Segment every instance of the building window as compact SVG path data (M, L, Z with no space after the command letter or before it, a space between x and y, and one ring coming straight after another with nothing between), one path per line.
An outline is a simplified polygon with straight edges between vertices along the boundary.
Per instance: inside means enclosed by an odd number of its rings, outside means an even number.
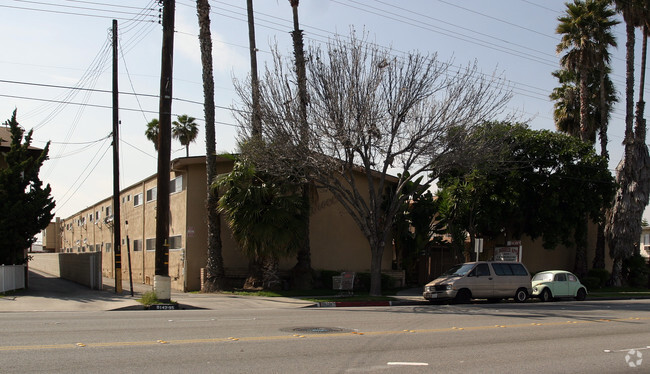
M133 241L133 251L142 251L143 247L143 244L142 239L136 239L134 240Z
M100 220L101 216L101 215L100 211L96 211L95 214L95 220L98 221Z
M134 206L138 206L142 204L142 197L143 197L142 193L140 193L135 195L133 200Z
M93 220L93 215L91 212L88 216L89 223L90 222L94 221Z
M157 198L157 187L154 187L146 191L146 202L155 201Z
M95 251L97 252L101 252L101 244L96 244L95 247Z
M104 248L105 248L105 252L111 252L112 248L112 243L105 243Z
M177 235L175 236L170 236L169 241L169 249L181 249L182 247L182 235Z
M182 175L177 176L177 177L170 181L170 194L182 191L183 184Z
M111 206L106 206L106 216L107 218L111 216L112 214L112 210Z
M145 247L147 251L151 251L155 250L156 240L155 238L150 238L145 240Z

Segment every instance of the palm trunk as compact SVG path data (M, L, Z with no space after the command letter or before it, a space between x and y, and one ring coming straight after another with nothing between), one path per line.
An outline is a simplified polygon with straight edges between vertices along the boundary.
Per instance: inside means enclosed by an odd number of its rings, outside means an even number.
M587 74L587 70L583 63L580 72L580 80L579 78L580 86L580 137L583 142L589 142L589 130L587 125L588 113L588 95Z
M197 0L197 13L200 30L199 38L200 42L204 96L204 107L206 142L206 163L207 197L206 201L208 226L206 277L203 287L204 292L213 292L224 288L225 273L222 254L221 229L220 216L217 209L219 197L217 190L211 188L216 175L216 142L215 119L214 90L213 64L212 59L212 45L209 14L210 8L208 0Z
M294 28L292 35L296 70L298 82L298 92L300 103L300 121L301 123L300 136L300 147L308 147L308 139L307 106L308 104L306 82L306 74L304 52L303 31L299 28L298 13L299 0L291 0ZM309 289L313 288L313 272L311 266L310 233L310 196L311 186L307 183L303 183L301 188L303 200L303 205L305 221L304 228L305 232L303 244L298 252L296 264L292 270L293 282L294 288L301 289Z
M252 120L252 135L256 138L261 138L262 132L262 128L259 110L259 81L258 77L256 53L257 51L255 39L254 14L252 0L247 0L248 29L249 33L249 44L250 54L251 76L252 102L253 107Z
M609 105L607 102L607 91L605 85L605 66L601 64L600 75L600 84L599 88L600 104L600 117L599 132L601 152L600 153L602 157L609 161L609 156L607 148L608 136L607 137L608 123ZM594 269L605 269L605 254L606 232L606 226L604 222L600 221L597 228L597 238L594 259L592 265ZM604 207L601 211L601 219L607 215L607 211Z

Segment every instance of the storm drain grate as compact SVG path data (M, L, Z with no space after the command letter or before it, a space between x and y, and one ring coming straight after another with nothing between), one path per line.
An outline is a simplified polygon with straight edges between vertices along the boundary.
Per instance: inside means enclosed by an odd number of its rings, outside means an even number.
M340 328L336 327L296 327L292 328L284 328L280 331L292 333L311 334L321 334L336 333L353 332L349 329Z

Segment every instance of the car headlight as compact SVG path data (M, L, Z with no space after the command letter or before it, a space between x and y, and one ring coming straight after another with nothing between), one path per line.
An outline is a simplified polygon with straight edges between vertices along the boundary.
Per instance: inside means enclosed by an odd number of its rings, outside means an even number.
M454 285L450 284L447 284L446 286L446 290L450 290L454 287L451 287Z

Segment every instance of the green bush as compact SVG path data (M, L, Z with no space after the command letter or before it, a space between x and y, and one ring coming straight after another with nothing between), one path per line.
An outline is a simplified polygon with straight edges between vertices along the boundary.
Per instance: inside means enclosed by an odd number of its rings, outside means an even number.
M588 276L581 279L581 283L586 286L587 290L589 291L601 288L600 284L601 280L597 277L592 276Z
M610 272L605 269L590 269L588 272L587 277L591 277L599 279L596 285L593 289L605 287L607 282L610 278ZM584 279L582 284L588 285L584 283Z

